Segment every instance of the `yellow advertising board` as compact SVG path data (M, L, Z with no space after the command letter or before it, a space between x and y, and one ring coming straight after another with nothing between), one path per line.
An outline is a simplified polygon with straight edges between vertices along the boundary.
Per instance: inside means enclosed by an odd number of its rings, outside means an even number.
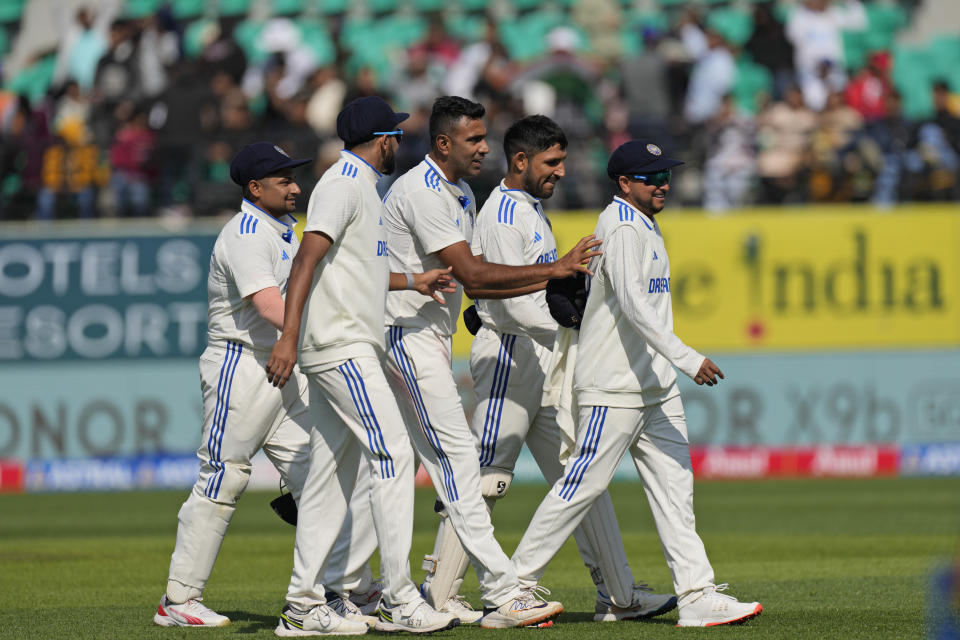
M960 208L946 204L899 208L891 212L854 206L760 209L735 215L719 216L668 209L658 216L671 261L671 286L676 332L685 342L702 351L763 352L810 350L859 350L960 345ZM552 214L553 228L561 254L594 228L597 212ZM470 338L461 322L454 344L455 356L468 357Z
M902 208L891 214L864 207L808 208L765 210L726 217L667 210L658 217L671 260L671 289L677 335L700 351L756 352L958 346L960 340L960 207ZM553 228L561 253L594 228L596 213L553 215ZM461 328L455 339L456 355L469 355L469 335Z

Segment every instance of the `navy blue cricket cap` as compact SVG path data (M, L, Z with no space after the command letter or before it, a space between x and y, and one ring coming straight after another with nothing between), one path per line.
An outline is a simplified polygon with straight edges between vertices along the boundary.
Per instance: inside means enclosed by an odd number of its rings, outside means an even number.
M312 162L312 159L296 159L292 158L278 146L269 142L257 142L245 146L236 155L230 165L230 177L237 184L243 187L247 185L250 180L258 180L281 170L300 166Z
M615 181L621 175L646 175L669 169L684 163L681 161L665 156L660 146L649 140L633 140L623 144L617 148L609 158L607 169L608 176Z
M408 113L394 112L387 102L378 96L368 96L352 100L339 114L337 120L337 134L348 148L373 139L377 135L396 130L397 125L409 117Z

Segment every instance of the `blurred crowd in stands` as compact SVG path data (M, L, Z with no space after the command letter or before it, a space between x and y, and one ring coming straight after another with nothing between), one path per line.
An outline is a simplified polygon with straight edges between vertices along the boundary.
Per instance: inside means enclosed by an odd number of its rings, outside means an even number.
M673 196L679 203L719 212L757 204L873 201L878 207L919 200L955 200L960 194L960 38L955 29L913 48L897 45L897 34L908 27L924 1L797 0L793 2L640 0L467 0L451 3L429 0L109 0L63 4L42 0L10 0L22 9L12 18L0 15L0 54L9 53L0 67L0 220L167 215L213 215L237 210L239 191L229 180L228 163L242 144L272 140L293 155L317 158L299 177L306 194L340 151L334 123L340 108L354 98L377 93L410 114L398 160L398 175L418 162L428 150L426 123L433 100L444 93L470 97L486 105L491 151L486 170L472 185L481 199L498 181L505 165L499 142L507 126L527 113L544 113L562 124L570 140L567 174L549 209L597 209L612 192L604 170L609 151L631 137L650 137L688 163L674 174ZM52 46L29 47L30 19L56 31Z

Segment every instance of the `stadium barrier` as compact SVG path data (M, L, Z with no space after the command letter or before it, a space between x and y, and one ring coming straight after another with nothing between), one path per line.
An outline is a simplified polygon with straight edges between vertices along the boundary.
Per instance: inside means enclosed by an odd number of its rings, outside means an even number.
M775 452L840 447L892 447L898 451L898 473L960 473L960 371L960 214L953 207L925 206L883 214L858 207L783 209L720 217L677 211L659 218L670 253L672 294L678 335L717 361L728 377L723 384L707 390L680 376L691 442L712 452L697 473L715 478L720 469L768 463L767 476L797 456ZM153 221L146 223L6 225L0 237L0 435L0 491L18 487L54 489L59 486L141 486L139 478L167 473L151 456L194 456L201 420L197 364L205 339L207 261L219 227L215 221L192 223L189 229L170 230ZM595 213L553 215L559 247L568 247L593 229ZM455 370L468 416L474 403L469 374L469 334L462 328L455 337ZM134 460L98 473L84 470L104 463L67 464L77 460ZM540 478L535 469L517 478Z

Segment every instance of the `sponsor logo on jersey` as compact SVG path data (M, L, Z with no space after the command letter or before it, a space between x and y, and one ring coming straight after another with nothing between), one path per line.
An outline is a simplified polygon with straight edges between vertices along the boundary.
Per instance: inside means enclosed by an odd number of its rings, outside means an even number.
M656 252L654 251L652 260L658 260L658 256Z
M542 236L538 233L540 232L535 232L534 237L534 243L540 242L542 240Z
M659 277L657 278L651 278L649 284L648 293L670 293L670 277Z
M289 258L289 256L285 250L282 250L282 260L288 260Z
M550 263L555 262L558 258L558 253L556 249L546 252L537 258L537 264Z
M383 256L388 256L387 249L387 241L377 241L377 257Z

